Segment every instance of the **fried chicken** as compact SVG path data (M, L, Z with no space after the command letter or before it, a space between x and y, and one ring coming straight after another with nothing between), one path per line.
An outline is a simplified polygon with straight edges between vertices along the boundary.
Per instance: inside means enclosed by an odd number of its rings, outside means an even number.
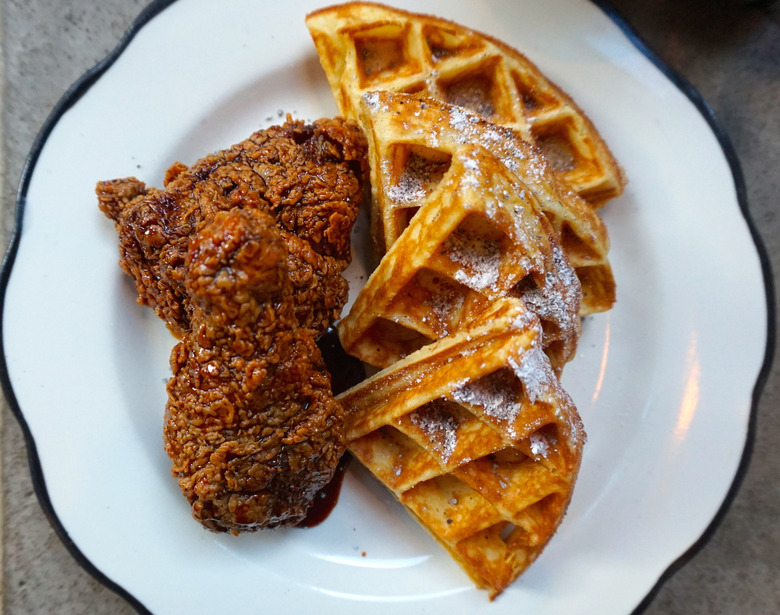
M342 410L333 397L330 378L315 341L338 316L348 296L348 282L340 275L350 262L350 234L362 199L366 172L366 141L356 125L338 119L317 121L311 125L291 121L259 132L233 147L201 159L189 168L177 163L168 170L162 190L148 187L134 177L97 183L99 208L114 222L120 241L120 265L134 279L141 303L151 306L181 341L173 351L163 439L176 476L196 518L211 531L244 531L296 524L303 519L316 493L330 480L344 451Z
M177 162L167 171L163 190L150 188L134 177L98 183L96 190L100 209L114 221L120 238L121 266L135 280L140 302L153 308L179 338L189 329L193 311L184 287L184 263L190 238L219 212L235 208L264 210L274 216L287 249L287 262L299 324L321 334L338 316L348 296L348 284L341 274L350 262L350 234L363 196L367 146L363 135L355 125L338 118L319 120L310 125L289 120L283 125L256 132L249 139L202 159L189 168Z
M166 450L173 461L173 470L195 516L209 530L237 532L299 523L303 519L317 491L329 481L345 448L342 409L332 396L330 381L311 330L298 326L286 262L287 249L273 218L259 209L234 209L214 215L190 241L181 271L188 300L190 330L173 350L164 433Z

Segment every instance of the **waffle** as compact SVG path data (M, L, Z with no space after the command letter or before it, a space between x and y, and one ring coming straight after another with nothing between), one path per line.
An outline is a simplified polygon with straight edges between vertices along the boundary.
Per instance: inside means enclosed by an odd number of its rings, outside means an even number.
M409 512L444 546L478 586L488 591L492 599L514 581L538 556L558 526L567 508L580 464L584 434L576 408L560 386L541 347L542 328L536 315L522 308L522 302L499 300L465 329L422 348L337 397L348 414L347 437L350 451L396 496Z
M365 95L360 108L360 122L364 127L369 144L369 165L371 169L372 201L372 234L382 253L396 242L421 206L440 195L439 184L448 182L464 166L452 164L454 160L465 159L469 165L481 165L480 156L474 156L474 146L479 146L496 158L531 192L539 207L549 220L556 236L580 281L583 295L580 311L581 315L605 311L611 308L615 298L615 285L608 257L609 243L606 228L597 213L579 197L561 187L537 148L520 138L515 131L496 125L458 107L430 99L400 93L372 92Z
M354 2L321 9L307 16L307 24L341 113L354 119L359 113L359 101L366 92L380 90L423 94L471 109L494 122L514 129L540 146L565 184L596 208L622 192L624 183L622 172L604 141L588 118L566 93L549 80L522 54L498 40L452 22L426 15L411 13L373 3Z
M548 219L539 211L536 197L500 161L479 145L468 145L453 159L447 174L411 220L407 229L391 247L358 295L349 313L338 325L340 341L348 353L376 367L385 367L427 344L468 326L479 314L500 298L520 298L540 317L544 331L543 346L557 374L574 354L579 333L580 283L557 242Z

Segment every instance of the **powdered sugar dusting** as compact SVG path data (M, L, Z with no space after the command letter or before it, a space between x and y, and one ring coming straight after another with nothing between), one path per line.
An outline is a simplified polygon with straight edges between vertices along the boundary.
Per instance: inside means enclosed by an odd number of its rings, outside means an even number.
M441 328L441 333L445 335L449 334L449 326L455 314L462 308L465 298L463 294L458 292L454 287L443 283L435 284L435 290L424 300L424 305L432 311Z
M519 356L511 357L509 363L515 374L522 382L528 399L533 403L547 394L554 385L556 378L552 370L549 360L538 343L534 343L531 347L523 352Z
M566 339L576 338L578 331L578 315L581 296L580 283L574 271L568 263L560 247L555 245L552 252L552 271L546 272L543 286L528 290L520 295L531 310L544 320L553 321Z
M431 160L411 150L396 182L388 187L387 194L390 199L397 203L409 203L418 201L423 199L434 190L449 166L449 162L442 160Z
M511 430L522 409L522 404L512 384L512 374L506 370L500 370L475 381L454 389L451 395L453 401L478 407L488 416L498 420Z
M536 457L547 457L550 451L551 445L553 445L544 434L543 432L538 431L531 434L529 438L531 453Z
M458 420L447 409L445 403L441 400L434 400L409 415L412 424L422 431L445 463L449 461L457 446L458 438L457 434Z
M500 261L500 243L496 240L492 240L469 234L459 228L449 236L443 247L443 252L454 262L465 268L457 271L455 275L457 281L475 290L485 290L498 282Z
M391 201L398 203L411 203L423 199L428 193L419 178L408 173L404 170L399 178L398 182L390 186L387 191L387 195Z
M379 108L380 102L380 97L379 92L375 91L370 92L366 93L362 97L365 103L371 111L375 111Z
M462 157L461 160L464 171L460 180L462 184L471 188L478 189L485 183L480 162L471 155Z
M450 116L449 125L454 129L461 132L471 131L470 126L478 122L477 116L468 112L464 109L457 106L452 106L450 109Z
M543 155L532 145L526 141L517 133L509 128L486 121L478 115L458 106L444 106L449 118L444 127L452 130L455 134L445 135L462 144L467 143L481 145L501 160L504 165L530 186L540 199L546 202L559 201L554 191L549 188L551 172ZM437 128L430 135L437 143L444 134L441 128Z
M511 322L512 327L521 330L525 330L531 326L539 327L538 319L535 314L527 310L524 310L514 316Z

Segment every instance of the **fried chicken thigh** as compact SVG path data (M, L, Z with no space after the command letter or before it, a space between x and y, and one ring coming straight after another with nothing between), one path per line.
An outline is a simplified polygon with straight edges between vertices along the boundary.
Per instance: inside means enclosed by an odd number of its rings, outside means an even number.
M172 371L164 430L165 444L183 492L192 505L193 516L210 530L235 532L293 524L302 520L315 494L329 481L345 448L342 410L331 394L330 381L311 330L298 326L286 262L287 249L272 218L262 211L235 209L217 214L191 239L182 271L189 302L190 330L171 355Z
M321 334L337 318L348 296L348 284L341 274L350 262L350 235L363 195L363 180L366 169L366 142L362 133L355 125L338 118L318 120L309 126L297 120L256 132L249 139L202 159L189 168L177 163L167 171L164 190L149 187L134 177L97 183L99 208L115 223L120 240L121 266L135 280L140 302L153 308L179 338L190 328L192 307L184 287L184 262L190 237L219 212L235 208L264 210L274 216L287 250L288 272L292 282L298 323Z
M258 132L233 147L201 159L189 168L177 163L167 171L164 190L149 188L135 177L98 183L98 206L115 223L120 245L120 265L135 281L140 303L151 306L181 341L173 350L163 439L176 476L197 520L210 530L237 532L295 524L303 519L316 493L332 478L344 449L342 410L333 397L330 378L315 341L339 315L348 296L348 282L340 275L350 262L350 235L362 199L366 172L366 143L362 133L351 122L325 119L309 125L294 121Z

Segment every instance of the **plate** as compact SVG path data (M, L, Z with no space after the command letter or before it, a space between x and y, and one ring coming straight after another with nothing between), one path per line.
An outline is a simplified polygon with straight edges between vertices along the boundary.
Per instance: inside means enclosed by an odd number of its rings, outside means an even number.
M213 535L194 523L170 471L161 436L171 336L151 311L136 305L132 283L118 270L115 230L98 210L93 191L97 180L133 175L156 186L173 160L190 163L290 114L307 120L337 113L303 19L319 3L307 0L273 6L251 0L153 2L113 54L69 90L53 113L30 156L21 188L16 234L4 268L3 338L5 391L27 434L39 498L59 532L80 563L142 611L162 613L244 609L259 602L269 611L385 614L406 606L417 612L578 614L586 603L592 613L627 614L642 603L668 568L701 539L733 487L749 436L753 393L765 356L769 327L761 261L744 212L738 167L694 93L658 66L601 7L580 0L448 2L444 0L397 1L396 6L441 15L504 40L522 51L575 98L602 132L630 179L626 193L601 211L612 237L611 258L618 285L618 303L611 312L586 318L577 358L567 368L563 383L579 407L589 435L581 473L567 517L541 558L492 604L402 508L355 463L348 471L337 508L321 526L236 537Z

